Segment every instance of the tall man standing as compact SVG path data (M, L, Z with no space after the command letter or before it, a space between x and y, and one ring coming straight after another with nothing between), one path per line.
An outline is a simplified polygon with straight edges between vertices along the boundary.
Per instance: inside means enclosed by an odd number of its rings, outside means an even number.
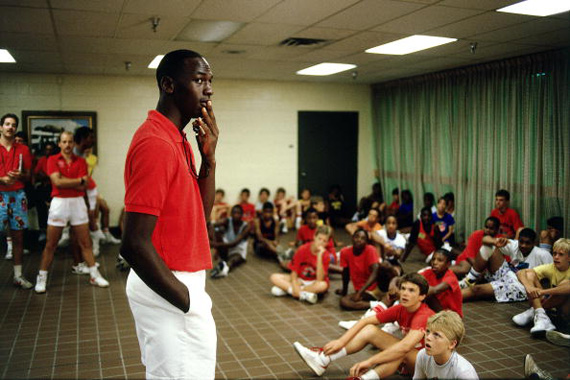
M212 72L208 63L200 54L187 50L176 50L165 55L157 70L156 76L159 89L159 98L156 110L149 111L148 117L135 133L128 152L125 167L125 205L126 215L121 254L132 267L127 282L127 295L134 318L147 378L182 378L213 379L215 374L216 352L216 328L211 312L211 299L205 291L206 270L212 267L206 224L206 215L210 215L213 204L215 187L215 151L219 132L212 107ZM196 171L194 155L183 130L193 117L193 126L202 159L200 170Z

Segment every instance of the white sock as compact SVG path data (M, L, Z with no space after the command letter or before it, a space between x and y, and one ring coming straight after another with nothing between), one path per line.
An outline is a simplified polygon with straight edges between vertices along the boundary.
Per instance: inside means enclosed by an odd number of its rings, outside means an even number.
M363 380L380 380L380 378L378 374L375 370L371 369L368 371L360 377Z
M347 356L346 348L343 347L340 351L331 355L327 355L330 360L331 361L339 359L343 357ZM325 356L327 356L326 354Z
M469 280L474 281L478 279L481 275L481 273L477 271L473 268L472 267L466 277Z
M7 247L8 249L12 249L12 239L11 237L7 237L6 239Z
M479 251L480 256L486 261L488 261L494 251L494 247L486 246L487 245L482 245Z
M48 273L48 271L46 270L39 270L39 275L43 277L47 277Z
M293 286L289 286L287 289L287 293L290 295L292 295L293 292L292 287Z
M96 265L89 267L90 276L93 278L99 277L99 273Z
M22 275L22 265L14 265L14 277L17 278L21 277Z
M535 315L539 313L546 314L545 311L545 309L541 307L541 308L534 309L534 313Z

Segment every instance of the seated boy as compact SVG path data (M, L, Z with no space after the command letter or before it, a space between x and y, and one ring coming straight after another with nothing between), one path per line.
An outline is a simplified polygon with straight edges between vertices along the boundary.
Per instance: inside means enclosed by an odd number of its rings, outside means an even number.
M544 264L553 263L552 257L549 252L535 246L536 234L531 228L524 228L520 231L518 240L511 240L504 238L493 238L487 235L483 239L483 246L477 255L473 266L467 275L460 283L464 302L473 299L494 298L499 302L511 302L522 301L526 299L525 289L517 279L515 271L526 268L532 268ZM484 276L489 283L474 285L485 271L489 272ZM505 256L509 257L511 263L507 263Z
M482 246L482 241L485 236L496 237L502 237L502 235L497 235L500 227L500 221L494 217L489 217L485 220L484 229L474 231L468 238L466 247L462 253L457 257L455 265L450 266L451 271L454 272L457 277L460 278L467 274L471 268L478 253Z
M531 334L539 334L555 329L554 325L546 314L545 309L557 308L559 312L564 320L569 320L570 316L570 239L561 238L555 242L553 248L553 263L540 265L531 269L525 269L518 272L517 277L524 287L531 307L522 313L515 315L512 319L515 324L522 327L534 322L534 326L530 330ZM548 288L544 289L541 283L545 278L548 282Z
M452 311L442 311L428 318L425 337L425 347L419 351L416 359L415 368L413 379L478 379L478 376L474 368L469 361L459 354L455 350L462 340L465 334L465 330L463 322L460 316L456 313Z
M420 218L414 222L406 248L401 260L403 263L413 248L417 245L421 253L426 256L426 261L429 262L430 256L435 250L441 248L443 244L439 230L439 229L434 226L432 214L430 207L424 207L420 212Z
M329 287L328 269L329 265L330 257L326 252L325 248L330 236L330 227L326 226L319 226L316 231L313 242L301 246L295 254L289 265L291 274L275 273L269 277L274 286L272 287L271 292L275 297L284 296L288 294L301 301L305 301L312 304L316 303L318 299L318 295L327 291Z
M352 236L357 229L361 228L370 233L381 230L383 226L379 223L380 217L380 211L376 208L371 208L368 213L368 215L366 219L356 222L350 223L345 226L346 231Z
M432 218L435 226L439 229L442 240L444 244L446 243L450 246L446 249L449 249L455 245L455 238L454 234L455 222L454 218L448 213L446 211L447 204L444 198L440 197L437 204L436 208L436 212L432 213Z
M381 256L383 260L396 268L399 274L403 273L403 271L399 259L402 255L406 246L406 240L397 230L398 226L396 217L390 214L386 219L384 229L377 231L371 236L371 240L378 244L380 248Z
M254 220L255 231L254 250L255 253L261 256L266 256L277 257L279 243L278 239L279 233L279 228L278 224L274 218L274 205L270 202L266 202L263 206L262 213L260 217Z
M293 197L289 197L286 195L286 191L283 187L279 187L276 192L274 200L275 207L277 216L283 233L287 233L289 228L293 228L295 221L295 215L296 201Z
M210 220L214 223L223 219L227 218L229 206L224 200L225 195L225 191L222 189L217 189L215 192L215 196L214 203L210 217Z
M398 220L398 224L403 233L409 232L409 228L413 225L413 197L411 191L407 189L401 191L401 203L396 213L396 216Z
M382 351L364 361L356 364L350 369L350 376L359 376L363 379L378 379L393 375L402 364L409 372L413 373L418 350L425 346L423 342L426 324L429 317L435 313L426 304L422 302L425 298L429 287L425 278L416 273L411 273L404 276L400 287L400 304L391 307L374 315L361 319L338 339L328 343L321 349L314 351L305 347L298 342L293 343L295 350L316 375L321 376L325 371L330 362L359 351L371 344ZM404 336L401 340L379 329L376 324L398 321Z
M380 259L375 247L369 244L368 233L363 229L357 229L352 236L353 245L348 247L343 248L340 252L340 264L343 269L343 284L342 289L337 289L336 293L343 296L340 300L340 304L341 308L349 310L364 310L368 309L370 305L370 301L377 300L381 295L376 284ZM348 295L348 285L351 280L356 293Z
M242 208L243 214L242 220L250 225L253 230L254 221L256 214L255 205L249 202L250 195L250 191L247 187L241 190L239 198L239 204Z
M210 243L211 247L215 249L214 256L218 257L219 261L210 274L212 278L226 277L230 270L240 265L246 261L247 249L250 226L242 220L243 211L240 205L234 205L231 211L231 217L214 224L214 239Z
M510 239L514 239L519 230L524 227L519 215L515 210L510 208L510 193L506 190L498 190L495 195L495 209L493 209L490 216L498 218L501 224L500 227L500 233L506 236Z
M418 272L428 280L429 288L425 301L431 309L437 312L448 309L453 311L463 317L462 306L463 301L460 287L457 278L449 268L451 263L451 252L444 249L440 249L435 251L432 257L430 267L423 269Z
M563 218L558 216L548 218L547 223L547 229L540 232L539 239L539 247L545 249L550 252L552 252L552 246L556 241L562 237L563 225Z
M392 202L387 208L387 212L385 212L389 215L395 215L397 212L400 206L399 189L397 187L392 190Z

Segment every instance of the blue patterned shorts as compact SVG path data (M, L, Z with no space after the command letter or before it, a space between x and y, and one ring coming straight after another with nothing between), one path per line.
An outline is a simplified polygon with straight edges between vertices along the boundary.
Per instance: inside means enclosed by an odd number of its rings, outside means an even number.
M11 230L23 230L28 228L28 205L24 190L21 190L5 192L0 192L0 221L2 224L3 229L5 229L9 226Z

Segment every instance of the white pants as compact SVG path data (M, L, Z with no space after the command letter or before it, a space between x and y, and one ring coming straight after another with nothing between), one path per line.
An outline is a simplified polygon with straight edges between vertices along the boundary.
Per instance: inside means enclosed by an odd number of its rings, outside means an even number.
M205 290L205 271L193 272L172 272L176 277L188 287L190 300L190 309L186 314L171 304L152 290L131 269L127 281L126 292L134 319L141 352L141 360L146 369L146 379L214 379L215 375L217 337L215 323L211 313L212 302Z

